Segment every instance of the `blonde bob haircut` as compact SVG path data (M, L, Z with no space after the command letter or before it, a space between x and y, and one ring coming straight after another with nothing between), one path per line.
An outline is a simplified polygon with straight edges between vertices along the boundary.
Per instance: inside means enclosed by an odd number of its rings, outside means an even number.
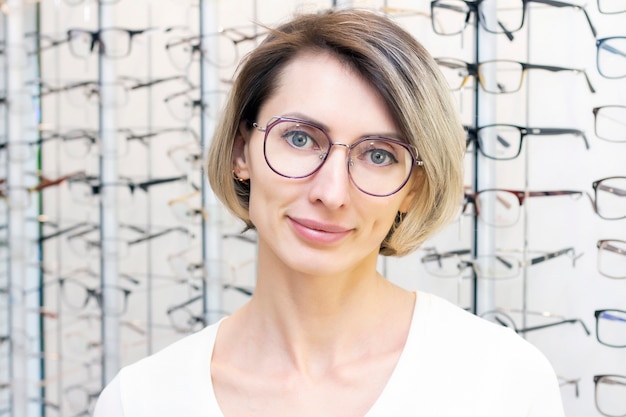
M414 167L411 181L406 186L416 187L417 192L408 211L397 215L396 220L381 245L380 254L402 256L415 250L434 232L451 220L459 206L463 191L463 158L465 151L465 134L446 82L433 59L420 43L401 27L383 16L371 11L349 9L299 15L275 29L271 29L263 42L243 59L239 66L231 91L208 152L208 175L211 186L216 195L234 215L243 220L249 228L254 228L249 217L249 191L253 184L237 181L233 175L233 151L234 139L241 126L251 128L262 105L270 98L277 87L283 68L304 51L332 54L366 80L377 90L386 103L402 135L408 143L416 148L420 159L424 161L423 167Z

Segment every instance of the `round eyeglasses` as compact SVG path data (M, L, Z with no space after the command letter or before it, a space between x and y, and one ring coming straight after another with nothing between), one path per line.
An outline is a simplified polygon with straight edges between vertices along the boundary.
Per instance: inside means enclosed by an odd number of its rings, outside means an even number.
M253 126L264 134L264 155L267 165L277 174L287 178L298 179L311 176L321 168L328 156L332 146L342 146L348 150L347 167L350 179L359 190L369 195L381 197L392 195L400 190L408 182L414 166L423 166L423 161L417 159L417 151L408 144L394 139L376 136L365 136L350 145L332 142L326 131L321 127L307 121L285 117L272 117L264 129L254 122Z

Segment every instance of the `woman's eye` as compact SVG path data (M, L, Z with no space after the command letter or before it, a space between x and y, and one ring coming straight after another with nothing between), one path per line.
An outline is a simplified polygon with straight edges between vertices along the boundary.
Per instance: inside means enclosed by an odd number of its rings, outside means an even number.
M394 155L390 152L386 150L382 149L370 149L364 154L366 161L374 165L380 166L384 166L393 164L398 162Z
M301 131L291 131L286 133L282 136L288 143L290 145L296 148L305 148L310 149L316 147L316 143L314 139L309 135L305 132Z

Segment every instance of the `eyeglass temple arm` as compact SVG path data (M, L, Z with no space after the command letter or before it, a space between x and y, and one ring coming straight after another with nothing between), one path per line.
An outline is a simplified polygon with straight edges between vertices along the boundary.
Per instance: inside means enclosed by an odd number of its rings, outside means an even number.
M538 135L564 135L569 134L582 137L585 144L586 149L590 149L589 143L587 138L584 132L578 129L564 128L528 127L526 128L521 128L523 134Z
M53 238L60 236L64 234L69 233L77 229L81 228L85 226L90 226L89 231L95 230L93 228L94 224L91 224L86 222L82 222L66 228L55 232L48 235L42 236L38 239L40 243Z
M134 184L137 188L138 187L144 191L147 191L148 188L154 185L155 185L177 181L187 179L187 175L182 176L163 178L154 179Z
M593 93L597 93L591 82L587 73L584 69L568 68L564 67L543 65L535 64L524 63L520 63L522 66L523 70L532 69L540 69L549 71L553 72L566 71L571 71L583 74L587 83L589 90Z
M461 249L459 250L449 251L441 253L433 253L425 255L421 258L421 262L424 263L432 261L438 261L444 258L447 258L459 255L466 255L471 253L471 249Z
M184 302L177 305L171 307L167 309L166 314L170 315L171 313L187 306L197 301L201 300L203 296L202 295L198 295Z
M591 31L594 37L597 37L597 32L585 8L585 7L578 5L570 3L552 0L526 0L525 4L526 3L530 2L542 4L560 8L563 7L571 7L582 11L584 14L589 25Z
M151 240L164 235L171 233L175 231L180 231L189 235L190 231L183 227L173 227L164 230L135 239L130 241L128 241L128 245L132 246L141 242Z
M538 257L532 258L529 262L530 265L534 265L569 253L571 254L572 262L573 266L575 266L576 260L585 254L583 253L576 255L574 247L569 247L558 251L549 253L545 255Z
M516 329L516 333L524 333L532 331L539 330L565 324L571 323L575 323L579 322L582 326L585 332L588 336L591 334L587 327L581 319L568 319L542 325L533 326L520 329Z
M239 286L236 286L228 284L224 284L223 287L225 289L231 289L239 292L243 294L248 296L252 296L253 295L253 291L250 290Z

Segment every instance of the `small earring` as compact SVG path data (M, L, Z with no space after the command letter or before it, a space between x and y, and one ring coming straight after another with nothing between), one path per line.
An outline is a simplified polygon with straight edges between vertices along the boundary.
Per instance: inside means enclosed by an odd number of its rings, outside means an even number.
M232 174L233 178L237 181L245 185L247 185L249 181L248 179L243 179L239 177L238 176L234 169L232 172Z

